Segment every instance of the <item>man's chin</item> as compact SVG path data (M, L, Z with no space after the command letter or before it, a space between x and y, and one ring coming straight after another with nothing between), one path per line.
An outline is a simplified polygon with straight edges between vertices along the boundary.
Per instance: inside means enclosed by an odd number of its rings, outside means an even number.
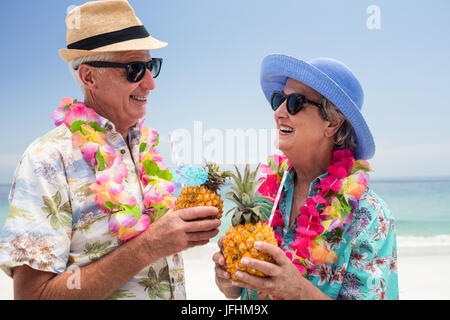
M136 113L136 118L139 119L144 118L146 115L146 107L143 107L142 110L139 110L141 111Z

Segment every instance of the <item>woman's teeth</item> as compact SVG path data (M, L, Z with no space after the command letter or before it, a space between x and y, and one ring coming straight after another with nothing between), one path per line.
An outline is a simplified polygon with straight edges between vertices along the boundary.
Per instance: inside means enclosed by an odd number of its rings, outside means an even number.
M289 133L294 131L293 128L288 127L280 126L280 131L284 132L285 133Z
M147 101L147 97L140 97L132 95L130 97L135 100L140 101Z

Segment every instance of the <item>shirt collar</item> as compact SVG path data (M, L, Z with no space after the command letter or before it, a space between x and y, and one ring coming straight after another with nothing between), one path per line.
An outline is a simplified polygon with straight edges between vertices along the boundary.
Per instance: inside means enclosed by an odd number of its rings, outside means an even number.
M100 121L100 126L105 129L110 130L114 130L115 132L115 127L113 123L106 118L98 114L98 117Z
M100 126L108 131L115 132L116 132L115 126L113 122L112 122L106 118L100 115L98 115L100 122ZM135 123L135 124L128 129L129 140L132 141L136 139L140 139L139 121Z
M311 182L311 188L314 185L318 184L321 180L329 175L329 174L330 173L326 172L320 175L315 179Z

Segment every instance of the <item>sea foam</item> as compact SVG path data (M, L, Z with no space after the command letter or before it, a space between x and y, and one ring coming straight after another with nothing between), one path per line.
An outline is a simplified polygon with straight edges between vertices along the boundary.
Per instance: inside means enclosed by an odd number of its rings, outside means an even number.
M418 236L397 236L397 247L409 248L436 247L450 247L450 234L442 234L440 235L432 236L428 237Z

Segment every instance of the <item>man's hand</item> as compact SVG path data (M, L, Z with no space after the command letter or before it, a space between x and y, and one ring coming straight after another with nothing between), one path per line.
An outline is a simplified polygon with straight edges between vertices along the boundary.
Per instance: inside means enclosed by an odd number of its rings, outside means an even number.
M217 215L217 209L213 207L197 207L175 211L171 211L150 225L149 229L92 263L80 268L80 290L72 290L68 288L67 284L71 274L67 272L57 274L35 270L26 265L14 268L14 293L15 299L104 299L108 297L142 269L160 258L182 251L193 246L205 244L219 232L217 228L220 224L219 219L198 221L191 221L194 219Z
M197 207L188 208L175 211L171 210L152 224L143 234L146 238L146 248L150 255L156 254L162 257L177 253L195 246L207 244L209 240L218 234L218 228L221 224L220 220L216 219L194 220L200 218L205 218L217 215L218 209L214 207L209 207L201 206Z

